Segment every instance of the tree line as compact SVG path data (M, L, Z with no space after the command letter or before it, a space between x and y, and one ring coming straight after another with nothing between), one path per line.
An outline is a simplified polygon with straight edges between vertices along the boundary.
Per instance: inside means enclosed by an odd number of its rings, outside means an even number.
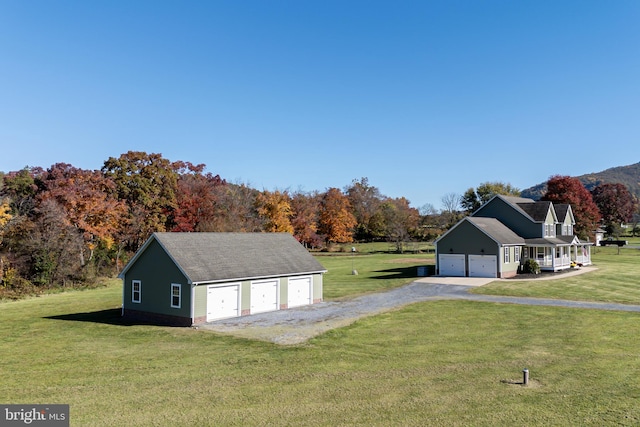
M100 276L112 276L120 270L129 258L153 232L289 232L308 248L319 248L356 241L391 241L401 252L406 241L427 239L421 227L419 210L411 207L407 199L386 197L365 178L355 180L343 189L329 188L323 192L291 192L287 190L260 191L243 184L229 183L218 175L205 172L205 165L179 161L173 162L159 154L132 151L107 159L100 170L84 170L65 163L55 164L48 168L30 167L2 174L0 182L0 284L5 288L47 287L86 282Z
M161 154L131 151L106 160L100 170L84 170L65 163L55 164L48 168L32 167L0 174L0 296L33 292L43 288L91 283L95 278L115 275L153 232L288 232L309 249L330 248L341 243L380 241L388 241L401 253L409 241L431 241L496 194L519 195L519 190L505 183L484 183L461 196L451 193L442 197L443 210L438 210L428 204L419 209L413 208L405 197L393 198L385 196L365 178L355 179L342 189L336 188L309 192L282 190L260 191L243 184L230 183L219 176L205 171L205 165L165 159ZM628 220L637 203L623 185L601 185L590 194L577 179L559 176L550 178L546 198L555 202L572 204L577 223L576 231L585 235L594 231L602 216L610 224Z

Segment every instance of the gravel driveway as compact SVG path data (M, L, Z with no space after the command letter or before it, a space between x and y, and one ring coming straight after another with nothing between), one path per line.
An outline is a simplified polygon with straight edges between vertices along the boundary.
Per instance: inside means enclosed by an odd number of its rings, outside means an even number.
M267 341L282 345L289 345L302 343L313 337L332 329L346 326L361 318L400 308L406 305L427 300L460 299L489 302L571 307L589 309L632 311L640 312L640 306L631 305L535 298L494 296L471 294L467 291L476 286L481 286L497 279L453 278L428 277L420 279L402 287L383 292L365 295L344 301L332 301L290 309L220 320L199 326L199 328L240 337ZM566 274L581 274L595 269L591 267L578 272Z

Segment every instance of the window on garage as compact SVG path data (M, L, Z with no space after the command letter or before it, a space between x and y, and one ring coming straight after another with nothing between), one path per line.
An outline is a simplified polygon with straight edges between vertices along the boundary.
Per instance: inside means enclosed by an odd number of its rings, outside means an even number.
M171 287L171 307L174 308L180 308L181 306L181 285L179 284L172 284Z
M135 303L140 303L141 301L141 281L137 280L133 280L132 283L132 302Z

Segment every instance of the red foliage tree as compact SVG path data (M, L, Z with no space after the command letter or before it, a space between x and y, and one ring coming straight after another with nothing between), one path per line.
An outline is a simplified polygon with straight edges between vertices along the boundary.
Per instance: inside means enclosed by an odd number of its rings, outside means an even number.
M575 232L580 238L585 239L593 236L601 217L600 213L597 206L594 202L591 194L578 179L567 176L556 175L551 177L547 183L547 191L541 199L557 203L563 203L570 204L576 221Z
M172 225L171 230L185 232L202 231L205 224L209 224L216 215L216 187L226 185L226 181L221 179L219 175L204 174L204 164L196 165L186 162L177 162L173 164L178 176L177 184L176 205L171 219Z
M80 232L83 238L84 244L80 251L81 264L84 265L84 246L90 250L90 260L94 249L99 242L103 242L106 247L111 247L115 240L116 233L126 210L124 203L111 196L115 186L111 180L107 179L98 171L83 170L64 163L60 163L50 166L42 181L43 190L39 196L42 201L53 199L62 207L67 222Z
M620 183L603 183L592 189L591 193L595 203L598 207L603 219L604 223L609 227L617 223L618 225L623 222L631 221L637 206L637 202L629 191L626 186Z
M318 223L319 197L317 193L306 194L301 192L293 194L291 201L291 206L293 211L293 215L291 221L296 239L305 245L314 248L322 245L322 239L318 234Z

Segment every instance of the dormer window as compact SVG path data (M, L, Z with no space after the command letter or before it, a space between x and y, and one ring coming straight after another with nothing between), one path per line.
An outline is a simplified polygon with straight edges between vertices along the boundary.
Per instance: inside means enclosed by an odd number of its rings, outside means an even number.
M547 237L551 237L555 236L555 225L553 224L544 224L544 236Z

